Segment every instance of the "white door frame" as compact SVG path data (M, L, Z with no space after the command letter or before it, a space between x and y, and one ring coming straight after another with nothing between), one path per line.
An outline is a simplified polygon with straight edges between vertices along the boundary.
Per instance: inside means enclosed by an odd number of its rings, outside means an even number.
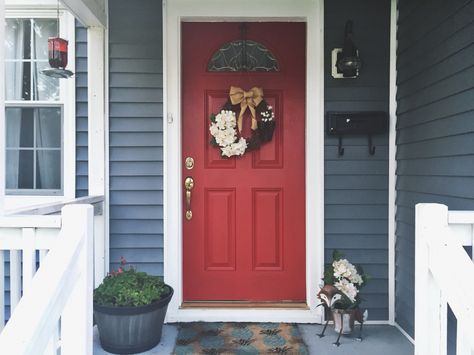
M322 307L315 308L319 303L316 296L323 273L324 259L324 42L323 38L324 24L324 0L276 0L261 2L246 0L235 1L227 0L163 0L164 76L164 196L164 280L174 288L175 294L168 307L167 322L188 321L227 321L322 322ZM181 172L181 38L181 22L186 21L256 21L292 21L307 22L306 45L306 180L306 287L308 310L298 309L181 309L182 299L182 202L183 178Z

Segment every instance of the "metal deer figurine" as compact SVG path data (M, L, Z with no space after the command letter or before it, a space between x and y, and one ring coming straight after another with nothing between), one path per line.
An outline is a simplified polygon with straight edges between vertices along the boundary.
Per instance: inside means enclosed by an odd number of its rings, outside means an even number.
M341 293L335 286L331 285L326 285L322 287L317 296L321 300L321 304L318 306L323 306L327 312L332 312L337 304L340 303L343 297ZM358 321L360 324L359 336L355 339L362 341L362 334L363 324L367 319L368 313L367 309L363 314L358 307L353 310L354 320ZM341 325L337 340L333 343L336 347L340 345L339 341L343 331L343 313L340 313L341 319ZM320 338L323 337L329 322L329 319L327 319L321 334L317 334Z

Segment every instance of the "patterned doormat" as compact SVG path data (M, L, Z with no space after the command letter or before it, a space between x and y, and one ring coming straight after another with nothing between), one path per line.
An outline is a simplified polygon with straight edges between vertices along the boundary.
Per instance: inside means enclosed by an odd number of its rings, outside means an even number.
M268 354L305 355L309 353L295 324L281 323L217 323L198 322L194 323L181 323L179 329L174 354L178 355L203 354L213 355L222 354Z

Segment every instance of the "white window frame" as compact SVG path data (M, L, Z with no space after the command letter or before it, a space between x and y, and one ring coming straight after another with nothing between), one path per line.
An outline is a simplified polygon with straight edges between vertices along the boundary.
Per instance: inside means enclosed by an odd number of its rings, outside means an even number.
M57 202L66 199L70 199L75 197L76 182L76 120L75 107L76 101L75 88L76 84L75 75L71 78L67 79L60 79L60 101L36 101L32 107L47 106L54 106L58 105L62 106L62 173L61 171L62 188L60 193L52 195L41 195L40 191L30 194L21 194L9 195L5 194L5 200L4 205L6 211L38 204ZM56 4L49 0L44 2L21 0L11 1L6 0L5 8L5 18L57 18L57 12ZM75 21L74 16L60 6L59 10L60 30L60 36L69 40L68 51L68 69L75 72ZM13 106L25 106L25 101L9 101L4 102L6 107ZM6 175L6 165L4 171Z

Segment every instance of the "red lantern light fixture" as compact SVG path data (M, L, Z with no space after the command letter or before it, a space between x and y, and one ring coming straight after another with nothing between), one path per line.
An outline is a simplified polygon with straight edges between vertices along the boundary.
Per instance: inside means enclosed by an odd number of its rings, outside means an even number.
M41 71L42 74L52 77L57 78L69 78L75 74L71 71L66 69L68 61L68 41L64 39L59 37L59 0L58 1L57 15L58 27L58 37L52 37L48 38L48 57L51 68L48 68Z

